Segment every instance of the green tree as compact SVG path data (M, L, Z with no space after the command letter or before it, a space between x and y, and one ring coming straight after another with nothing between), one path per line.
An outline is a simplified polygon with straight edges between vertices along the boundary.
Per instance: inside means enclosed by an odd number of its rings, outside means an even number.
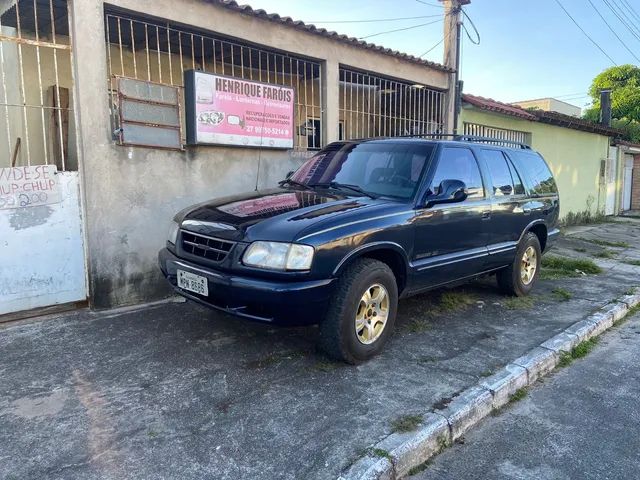
M640 142L640 67L628 64L608 68L595 77L589 90L593 103L591 108L585 111L584 117L589 120L598 121L600 111L600 91L604 89L611 89L612 111L612 126L619 128L625 132L625 136L631 141Z

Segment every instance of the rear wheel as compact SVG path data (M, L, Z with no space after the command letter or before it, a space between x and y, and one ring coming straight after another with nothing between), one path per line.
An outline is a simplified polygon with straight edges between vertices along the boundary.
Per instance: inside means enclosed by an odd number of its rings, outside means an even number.
M541 249L538 237L529 231L522 239L517 248L515 259L511 265L497 273L497 278L500 288L506 293L517 296L523 296L528 294L536 283L539 276L541 259Z
M365 361L380 352L393 331L397 309L398 295L396 280L394 274L386 264L377 260L364 258L356 261L339 278L335 296L331 301L325 318L320 326L320 349L333 358L354 364Z

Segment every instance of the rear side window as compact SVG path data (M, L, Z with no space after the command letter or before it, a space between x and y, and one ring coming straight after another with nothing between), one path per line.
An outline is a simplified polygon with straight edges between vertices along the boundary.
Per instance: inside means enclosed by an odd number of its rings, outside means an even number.
M518 171L524 173L524 175L529 181L531 193L540 195L552 193L557 193L557 187L553 176L549 168L543 158L538 154L526 151L515 151L511 153L513 157Z
M507 161L503 153L498 150L482 149L481 152L491 175L492 183L492 193L496 196L501 196L512 195L514 192L513 180L511 174Z
M468 198L484 198L484 190L481 176L477 162L471 150L467 148L459 148L445 147L442 152L431 185L431 191L435 193L439 193L439 185L444 180L460 180L464 182L468 191Z

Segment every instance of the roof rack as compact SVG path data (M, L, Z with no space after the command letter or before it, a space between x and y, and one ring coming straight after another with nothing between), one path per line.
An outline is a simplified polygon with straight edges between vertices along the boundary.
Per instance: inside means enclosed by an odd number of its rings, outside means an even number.
M450 138L455 141L465 141L483 143L506 144L511 145L515 145L522 149L531 149L531 146L524 143L511 140L489 137L460 134L430 133L432 134L424 134L404 135L392 137L390 138L425 138L423 137L438 139L442 139L442 137Z

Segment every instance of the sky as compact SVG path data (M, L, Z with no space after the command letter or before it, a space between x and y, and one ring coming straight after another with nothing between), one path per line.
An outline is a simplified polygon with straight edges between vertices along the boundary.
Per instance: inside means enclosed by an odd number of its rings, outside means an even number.
M590 101L587 93L592 80L598 73L615 64L639 63L633 55L640 57L640 0L473 0L464 9L479 31L481 44L475 45L463 34L461 75L465 92L507 102L546 97L555 97L581 107L587 106ZM443 11L436 0L238 0L252 6L359 38L381 32L438 21L430 25L369 37L366 41L418 56L432 47L443 38L443 22L437 17L393 21L389 19L437 15ZM423 58L442 63L443 48L441 44ZM611 59L607 58L580 30L560 7L559 1L579 25ZM359 23L323 23L330 22L381 19L386 21ZM600 13L632 53L628 51L607 26L596 10ZM626 28L609 6L631 25L630 29ZM465 25L474 39L474 32L469 22L465 20Z

